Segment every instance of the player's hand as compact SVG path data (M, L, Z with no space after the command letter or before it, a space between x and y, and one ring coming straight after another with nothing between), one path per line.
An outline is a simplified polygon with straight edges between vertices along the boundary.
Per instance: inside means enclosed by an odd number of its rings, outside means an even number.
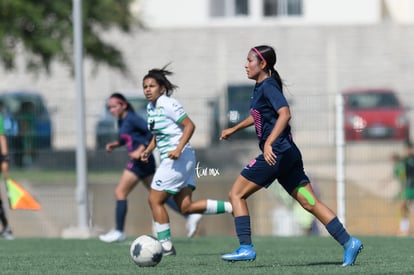
M266 162L270 165L275 165L277 160L277 157L275 153L273 152L272 147L273 146L269 145L265 144L264 146L263 155Z
M168 153L168 158L175 160L179 158L181 154L181 151L177 149L174 150Z
M136 150L136 151L131 152L129 153L129 157L132 159L138 160L141 159L142 152L140 152Z
M236 131L232 128L228 128L223 130L222 130L220 138L220 140L226 140Z
M130 158L133 160L140 160L141 158L141 156L145 150L146 149L144 145L139 145L135 150L129 153Z
M106 143L105 149L108 153L112 152L113 149L112 144L108 143L107 145Z
M150 155L151 154L147 151L143 151L140 156L140 160L145 163L147 163Z

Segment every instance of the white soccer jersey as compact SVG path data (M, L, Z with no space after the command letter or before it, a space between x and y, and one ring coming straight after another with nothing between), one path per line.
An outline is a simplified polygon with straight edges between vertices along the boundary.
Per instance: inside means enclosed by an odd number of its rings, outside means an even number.
M156 139L157 148L160 154L160 160L167 158L168 153L176 149L183 132L182 128L179 124L183 119L187 117L187 114L180 103L175 99L165 95L161 95L154 106L151 101L147 106L147 113L148 117L147 120L150 131L152 132Z

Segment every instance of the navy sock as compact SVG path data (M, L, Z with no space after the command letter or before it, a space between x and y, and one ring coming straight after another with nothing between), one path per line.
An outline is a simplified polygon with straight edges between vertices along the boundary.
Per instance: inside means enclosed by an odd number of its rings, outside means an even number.
M250 245L252 244L251 239L251 231L250 220L250 216L246 215L248 216L243 216L235 217L234 221L235 223L236 232L239 240L240 245Z
M339 243L343 246L350 238L350 236L337 217L336 217L330 221L326 226L326 228L330 235Z
M0 200L0 220L3 226L3 228L6 228L8 225L8 223L5 212L3 206L1 198Z
M124 231L125 217L126 219L127 209L127 200L117 200L116 203L116 210L115 217L116 225L116 229L123 232Z

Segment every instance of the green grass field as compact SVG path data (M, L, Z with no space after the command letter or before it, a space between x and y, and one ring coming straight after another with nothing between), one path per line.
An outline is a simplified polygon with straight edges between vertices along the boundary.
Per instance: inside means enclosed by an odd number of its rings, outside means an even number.
M96 239L82 240L73 240L30 238L19 238L13 241L0 240L0 274L198 274L224 274L228 275L237 274L413 274L414 270L414 238L406 237L360 237L365 245L354 266L345 268L340 266L342 259L342 248L332 239L328 237L257 237L253 239L258 255L256 261L229 263L221 260L219 255L232 251L237 245L236 237L198 237L191 240L184 238L173 239L178 255L166 257L155 267L137 267L129 257L129 244L133 241L130 237L126 242L114 244L105 244Z

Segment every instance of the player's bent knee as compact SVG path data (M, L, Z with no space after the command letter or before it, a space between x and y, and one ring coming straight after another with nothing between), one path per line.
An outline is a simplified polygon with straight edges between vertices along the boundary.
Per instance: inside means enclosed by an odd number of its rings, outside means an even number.
M310 207L309 210L303 203L304 208L310 211L316 204L316 200L312 193L308 191L305 187L301 186L298 189L298 193L304 198L306 202Z

